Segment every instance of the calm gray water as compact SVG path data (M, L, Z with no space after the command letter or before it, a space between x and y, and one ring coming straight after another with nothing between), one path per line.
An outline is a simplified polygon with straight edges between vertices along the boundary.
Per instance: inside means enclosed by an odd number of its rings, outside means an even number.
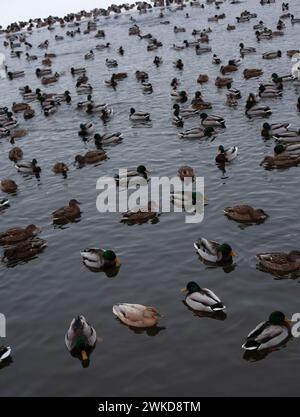
M37 104L32 104L37 113L35 118L25 122L20 115L20 127L28 128L29 134L15 143L23 149L26 159L36 158L43 169L40 180L18 174L7 156L11 146L6 138L0 140L1 157L0 176L13 178L19 185L18 195L10 198L12 207L0 214L1 229L34 223L44 228L41 237L48 241L48 248L33 261L10 268L0 265L0 311L7 316L7 343L13 348L13 363L0 369L0 396L119 396L166 395L198 396L232 395L298 395L300 379L299 342L296 338L284 348L256 361L245 360L241 346L247 333L274 310L279 309L289 315L299 311L299 279L277 279L256 269L255 253L263 251L299 249L299 167L283 171L265 171L259 164L264 155L272 153L273 141L264 142L259 135L263 119L248 120L244 115L244 103L249 92L256 91L258 79L244 81L242 74L245 67L263 68L262 81L268 81L271 73L287 74L292 69L286 50L299 48L300 25L292 25L287 21L286 36L256 43L252 26L261 19L273 30L281 12L281 2L268 6L260 6L258 1L248 1L237 5L224 4L217 13L226 12L227 18L217 23L207 23L207 17L215 14L215 6L207 6L205 10L188 7L182 12L164 14L170 25L159 25L158 11L136 17L143 33L151 32L165 44L159 51L146 52L146 41L128 35L129 15L122 15L118 20L102 18L100 25L112 46L110 51L96 51L94 61L84 61L83 55L103 40L94 39L94 33L55 43L54 36L64 31L59 28L50 33L46 30L36 31L29 40L34 46L29 53L44 54L36 45L46 39L50 39L49 52L56 52L53 69L67 72L57 84L43 89L56 92L72 91L73 106L62 104L55 115L45 118ZM159 223L130 227L119 223L119 214L99 214L96 209L96 180L102 175L113 175L119 167L136 166L143 163L156 176L173 176L181 164L188 164L195 168L197 175L205 177L205 192L209 199L203 223L196 225L184 223L184 214L162 214ZM228 128L213 142L188 141L180 140L171 122L170 80L178 75L190 97L201 87L196 82L199 73L209 73L210 81L201 88L205 99L213 103L212 113L224 116ZM211 64L211 53L196 57L193 47L177 53L169 48L173 43L192 38L191 31L209 26L213 29L210 46L225 61L239 56L239 42L257 47L257 55L245 57L239 71L233 75L235 87L241 89L243 97L236 110L225 106L225 91L213 86L220 67ZM56 161L72 162L75 155L93 148L93 144L84 144L77 134L79 124L92 118L99 132L122 131L125 138L120 145L108 148L109 159L101 165L71 170L67 179L54 175L50 169ZM79 361L71 356L64 345L64 336L72 318L82 313L95 328L102 341L93 352L89 368L83 369ZM219 320L195 316L182 302L181 288L191 279L214 290L227 305L227 319ZM156 306L164 316L160 323L161 329L154 334L134 332L117 321L112 313L112 305L120 302L139 303ZM69 70L71 66L86 66L96 103L108 102L116 113L106 127L97 116L90 117L76 110L77 96ZM193 242L201 236L230 243L237 254L235 268L226 274L222 268L208 268L200 261L193 248ZM114 249L122 260L122 266L118 275L112 279L102 273L93 273L81 265L80 249L94 246ZM7 63L12 70L25 69L26 77L15 81L1 80L1 106L22 100L17 88L28 83L32 88L42 87L34 72L38 64L7 57ZM242 202L262 208L271 216L264 224L243 228L223 216L222 208ZM288 84L281 99L264 101L274 110L270 122L289 121L294 129L300 126L295 104L300 91ZM60 228L53 228L51 212L67 203L72 197L81 201L83 214L80 222ZM224 175L215 165L214 157L219 144L239 146L240 154ZM126 71L129 75L114 91L102 84L111 71L105 67L105 57L118 59L118 71ZM133 128L127 118L131 106L141 111L151 111L152 128ZM139 69L148 72L154 88L153 95L144 95L133 74ZM245 9L258 13L258 18L237 26L234 32L226 32L226 26ZM283 50L283 57L269 62L261 59L262 52ZM173 68L172 61L180 57L185 63L184 71L180 73ZM289 5L295 16L300 16L300 3L294 0ZM158 69L152 64L155 55L163 56L165 62ZM187 33L173 34L173 25L186 27ZM185 123L185 129L198 125L196 118ZM124 58L117 55L116 50L121 44L125 49ZM185 12L190 12L191 19L185 19Z

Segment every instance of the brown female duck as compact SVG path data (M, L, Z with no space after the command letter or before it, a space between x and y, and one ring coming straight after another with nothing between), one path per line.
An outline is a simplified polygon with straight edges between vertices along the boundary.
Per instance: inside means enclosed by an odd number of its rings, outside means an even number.
M227 207L224 210L225 215L231 219L240 222L262 222L268 217L266 213L261 209L256 209L248 205L235 205L237 206Z
M9 229L4 232L0 234L0 244L3 245L15 244L16 243L21 242L36 235L37 234L41 231L41 229L33 224L31 224L25 228L19 228L21 227L13 228Z
M15 193L17 190L17 185L13 180L9 179L5 179L0 181L0 187L3 192L10 193Z
M265 166L267 168L286 168L297 165L300 163L300 156L298 155L279 155L277 156L266 156L260 164L261 165Z
M69 170L68 166L64 163L63 162L59 162L55 164L52 169L55 174L61 174L66 177Z
M300 266L300 252L296 250L289 253L277 252L279 253L265 253L257 254L256 257L262 266L266 269L272 272L287 273L293 272L299 270Z
M23 152L21 148L17 147L13 147L9 152L9 158L10 160L15 162L22 159L23 157Z
M185 177L186 178L194 178L195 176L195 172L193 168L189 166L181 166L180 168L179 166L177 173L181 180L183 181Z
M33 238L35 239L25 241L17 244L17 245L4 251L2 261L8 264L14 264L20 261L28 260L34 257L39 253L47 246L47 242L45 240L38 238Z
M80 204L76 199L72 199L69 201L69 205L56 210L52 214L54 223L58 223L62 222L65 223L74 221L76 218L80 217L81 213L80 208L78 205Z
M101 149L96 150L88 151L84 156L80 155L76 155L75 159L75 163L77 163L81 166L85 164L93 164L104 160L107 159L107 155L105 151Z

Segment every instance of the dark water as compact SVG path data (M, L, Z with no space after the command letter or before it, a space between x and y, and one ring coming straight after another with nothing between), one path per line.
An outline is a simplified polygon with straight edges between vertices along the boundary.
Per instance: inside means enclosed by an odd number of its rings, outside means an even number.
M17 197L11 197L11 207L0 215L1 229L35 223L43 228L42 237L48 241L48 248L36 259L9 269L0 265L0 311L7 316L7 343L13 347L13 363L0 369L0 394L24 396L55 395L63 396L192 395L297 395L300 379L299 343L296 339L282 349L256 362L244 360L241 346L248 331L277 308L289 315L299 311L299 279L277 279L256 269L255 253L263 251L299 249L299 167L283 171L265 171L259 164L264 155L272 153L273 141L263 142L260 135L263 119L249 120L244 117L244 101L249 92L256 91L258 79L245 81L241 73L247 66L264 69L263 81L268 81L271 73L287 74L292 68L285 51L299 47L300 24L292 26L287 20L286 36L256 43L252 26L261 19L273 30L281 11L280 1L270 6L260 6L258 1L249 1L236 5L223 4L219 13L226 12L227 18L217 23L207 23L207 17L215 14L215 7L195 8L176 13L166 12L165 19L172 21L169 26L159 25L158 10L136 18L144 33L151 32L164 43L163 49L146 53L146 42L134 37L128 37L129 15L101 21L111 47L110 51L95 52L96 60L84 62L83 55L100 42L91 33L56 43L53 37L63 31L59 28L50 33L46 30L36 31L29 41L35 45L48 38L50 42L49 52L58 53L52 69L67 72L57 84L44 90L59 92L70 89L73 99L72 106L62 105L55 115L45 118L35 102L36 117L27 122L20 117L20 126L28 129L29 135L17 141L27 159L36 158L43 169L40 180L18 174L7 156L10 146L6 138L0 140L1 158L0 177L11 177L20 185ZM157 176L173 176L181 164L188 164L195 168L197 175L205 177L205 192L209 199L203 223L197 225L185 224L183 214L163 214L158 224L129 227L119 223L119 214L99 214L96 209L96 180L102 175L113 175L119 167L136 166L143 163ZM190 96L201 87L196 82L199 73L209 73L210 81L201 88L205 99L213 103L213 112L226 118L227 129L213 142L181 141L171 121L170 79L178 75ZM191 30L209 26L213 29L210 45L223 60L238 57L240 41L257 48L257 54L245 57L239 71L233 75L235 87L241 89L243 97L236 110L225 106L225 90L217 90L213 82L220 68L211 64L211 53L196 57L193 48L178 52L169 49L173 43L192 38ZM98 131L123 131L124 143L108 149L109 160L100 165L71 170L67 180L55 175L50 170L56 161L72 162L75 155L94 147L83 143L77 134L78 125L92 118ZM92 354L89 369L83 369L79 361L70 356L64 344L64 336L71 320L77 314L85 315L102 339ZM190 279L213 289L227 305L226 321L197 317L183 305L180 290ZM117 321L112 314L112 306L119 301L155 305L164 316L160 321L161 330L154 335L134 332ZM116 113L106 127L97 116L90 117L75 110L77 98L69 67L86 65L96 103L108 102ZM203 265L194 251L193 241L201 236L230 243L237 253L236 266L230 273ZM79 251L90 246L113 248L121 258L122 266L118 275L112 279L82 267ZM12 81L0 80L2 105L9 105L14 101L22 101L17 88L29 83L34 89L41 86L34 74L37 64L7 57L10 69L26 69L26 78ZM243 229L223 216L222 208L242 201L262 208L271 216L264 224ZM290 121L294 129L300 125L295 103L300 92L292 84L286 84L282 99L264 101L274 110L270 122ZM51 212L67 203L72 197L81 201L83 214L80 222L59 229L52 226ZM224 176L213 161L219 144L239 146L240 154ZM118 71L127 71L129 75L114 92L102 83L112 71L105 67L105 57L118 59ZM127 118L130 106L142 111L151 111L152 129L132 128ZM136 69L148 71L154 88L154 95L144 95L134 76ZM224 30L244 8L258 13L258 18L237 26L234 32ZM269 62L261 59L262 52L283 50L283 57ZM180 57L185 63L184 71L180 74L173 68L172 61ZM151 62L156 54L164 57L164 64L157 69ZM295 0L289 3L296 17L300 15L300 4ZM174 35L173 25L186 27L187 33ZM122 44L125 49L124 57L117 56L115 51ZM189 119L184 128L197 126L197 119ZM35 47L30 51L41 56L44 52ZM192 17L188 20L183 17L187 11Z

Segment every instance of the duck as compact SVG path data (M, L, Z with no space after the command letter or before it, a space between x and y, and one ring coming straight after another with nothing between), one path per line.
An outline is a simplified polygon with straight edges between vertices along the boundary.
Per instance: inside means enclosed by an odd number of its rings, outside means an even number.
M149 113L137 112L136 111L134 108L131 108L129 117L131 121L150 121L150 115Z
M180 69L178 70L182 70L184 66L184 65L181 59L179 59L175 62L174 63L175 68Z
M89 355L95 346L97 342L97 335L95 329L91 326L83 315L79 315L72 320L69 328L65 336L65 343L68 351L72 353L80 358L84 367L87 367L89 363Z
M274 155L275 157L280 155L284 156L291 155L299 155L300 151L300 143L292 144L286 144L286 145L279 143L280 144L276 144L274 148Z
M205 113L201 113L200 115L201 123L203 126L208 127L213 127L226 128L225 124L225 120L221 117L213 115L209 115L209 116Z
M184 121L182 117L180 116L179 111L178 109L175 109L173 114L173 118L172 123L177 127L183 127L184 125Z
M300 266L300 251L296 250L287 253L282 252L268 253L262 253L255 255L260 264L267 270L274 272L288 273L293 272L299 270Z
M195 175L195 172L193 168L189 166L185 165L178 168L177 173L178 176L183 182L185 178L190 178L194 179Z
M15 162L22 159L23 157L23 152L21 148L17 147L13 147L9 152L9 158L10 160Z
M231 83L230 83L226 85L228 92L228 93L233 96L237 99L240 99L242 96L240 90L239 90L235 88L233 88Z
M34 159L30 162L15 163L15 168L16 168L18 172L27 173L38 174L41 172L41 168L38 166L37 165L37 161L38 160Z
M94 124L91 122L87 122L89 123L81 124L80 125L80 129L78 133L79 136L86 136L91 135L94 131Z
M35 116L35 112L34 109L30 108L26 110L25 110L23 114L24 119L27 120L33 118Z
M224 214L229 218L238 222L248 222L246 223L255 222L253 223L263 222L269 216L261 209L256 209L249 205L235 205L237 206L226 207L224 210Z
M277 141L281 143L296 143L300 142L300 129L297 131L289 131L283 132L280 134L273 135L276 140Z
M113 115L113 109L111 108L103 108L100 112L100 117L105 124Z
M254 53L256 52L256 48L252 47L245 47L243 43L241 43L239 44L240 50L240 54L242 55Z
M282 56L282 54L280 50L276 51L278 52L269 52L263 53L262 58L264 59L268 59L268 60L277 58Z
M96 45L95 49L99 50L100 51L106 49L110 47L110 43L109 42L105 44L100 44Z
M47 246L47 242L43 239L35 237L34 239L28 240L23 241L10 248L5 250L3 256L2 261L9 265L17 263L17 262L29 260L35 257L39 253L43 251Z
M217 242L208 240L204 238L200 238L197 242L194 243L194 247L198 253L201 257L203 259L208 262L213 263L219 264L230 263L232 262L232 257L236 256L232 249L230 245L226 243L220 244Z
M188 97L186 91L178 91L177 89L173 89L170 94L171 98L174 100L178 101L182 103L186 102L188 99Z
M263 160L260 164L260 165L265 167L266 168L286 168L297 165L300 163L300 155L279 155L277 156L265 156Z
M155 221L153 220L158 220L158 215L159 215L156 209L156 205L155 203L150 201L148 205L140 207L136 207L124 213L123 213L121 221L122 223L133 224L142 224L147 222L150 220Z
M245 342L242 346L242 348L248 351L259 351L274 348L288 340L291 336L291 326L290 322L281 311L273 311L270 315L267 321L262 322L257 325L248 335Z
M16 193L18 188L17 184L13 180L9 179L3 179L5 180L0 180L0 187L3 192L8 193Z
M115 180L117 184L123 187L124 186L128 186L129 183L134 184L132 183L136 182L140 183L142 178L143 179L148 180L148 175L149 173L144 165L140 165L135 169L137 170L126 170L126 173L120 175L120 174L115 175Z
M282 96L282 91L277 89L270 88L266 88L264 85L260 85L259 87L259 91L258 96L261 98L278 98Z
M173 44L172 50L173 48L175 51L179 51L185 49L186 46L184 45Z
M12 351L10 346L0 346L0 363L6 360L7 359L11 356L11 351Z
M153 87L151 83L147 82L142 82L143 90L144 93L151 94L153 91Z
M157 309L153 307L150 307L139 304L135 304L121 303L122 304L117 304L113 306L113 314L118 317L119 320L129 327L146 328L152 327L158 325L158 319L160 316Z
M76 88L77 93L80 94L84 94L92 92L93 88L91 85L91 84L86 83L88 84L83 83L83 84L78 85Z
M235 27L237 26L228 24L226 29L229 31L235 30L237 28Z
M287 52L287 56L291 58L296 54L299 54L300 52L300 50L296 49L292 49L294 50L288 50Z
M19 138L26 136L28 132L24 129L20 129L18 130L13 130L15 131L11 133L11 143L14 143L14 139Z
M86 60L94 59L94 53L91 49L90 52L85 54L84 57L85 61Z
M149 79L149 77L148 73L145 73L147 72L137 70L135 74L137 80L140 81L144 81L148 79Z
M213 62L213 64L217 64L217 65L221 64L222 60L215 54L213 54L212 64Z
M62 162L58 162L53 166L52 171L56 174L62 174L65 178L67 177L67 173L69 170L68 165Z
M215 81L215 86L217 86L219 88L226 87L229 83L231 86L232 80L232 78L226 77L220 77L218 76Z
M238 70L238 67L237 66L228 64L229 65L221 66L220 70L221 74L225 75L225 74L234 72Z
M236 146L231 147L225 150L224 146L222 145L220 145L218 149L218 153L215 159L217 164L218 163L220 164L233 161L237 156L238 154L238 147Z
M109 60L108 57L105 62L107 67L117 67L118 65L117 61L113 59Z
M10 135L10 130L8 128L4 127L0 127L0 138L3 137L11 136Z
M102 110L107 109L107 105L106 103L100 104L97 105L91 102L89 102L86 107L86 113L90 114L102 111Z
M290 123L286 122L288 123L275 123L271 124L267 123L264 123L263 126L261 133L262 136L266 138L269 138L275 135L279 135L282 133L287 132L289 127L290 127Z
M187 131L179 133L179 137L186 139L204 139L213 138L215 133L214 128L211 126L209 126L204 129L202 128L196 128L188 129Z
M84 265L89 268L93 269L102 270L106 270L112 268L120 267L121 263L114 251L106 249L87 248L80 252L80 254Z
M183 292L187 292L185 300L186 304L193 310L208 313L214 313L226 310L226 306L222 303L220 299L214 292L209 289L205 288L201 288L197 283L192 281L193 282L188 282L187 286L180 291Z
M123 140L123 136L121 132L117 132L113 133L106 133L102 135L98 134L96 134L94 135L94 139L96 146L108 145L108 144L121 142Z
M4 210L9 207L10 207L10 203L8 199L4 198L5 199L0 199L0 212Z
M30 106L26 103L16 103L14 102L12 106L12 110L14 113L21 112L30 108Z
M199 114L199 112L198 110L191 107L185 108L179 108L181 107L177 104L174 104L173 107L174 110L179 112L180 116L184 118L194 117L195 116Z
M287 82L294 81L295 79L293 75L291 74L280 76L276 73L273 73L271 77L273 82L276 84L280 86L282 83Z
M209 78L207 74L200 74L197 79L197 83L203 84L204 83L205 83L209 81Z
M68 206L63 207L54 211L52 214L53 222L71 222L73 221L81 215L81 211L79 205L80 203L75 199L71 199L69 202Z
M246 109L245 113L249 118L256 117L267 117L271 115L272 114L272 110L267 106L256 106L256 105L248 109Z
M86 164L94 164L107 159L107 155L105 151L102 149L98 149L96 150L92 150L87 152L84 156L80 155L79 154L75 156L75 164L77 163L80 167Z
M81 68L77 68L71 67L70 71L73 76L80 74L85 74L86 72L86 68L82 67Z
M257 69L253 68L254 69L245 69L243 73L244 78L246 79L255 78L260 76L264 73L263 72L261 69Z
M291 13L290 20L291 18L291 23L294 24L296 23L300 23L300 18L294 18L296 17L292 14Z
M37 235L37 234L41 232L41 228L40 228L33 224L31 224L24 228L19 227L7 229L5 232L0 233L0 244L3 245L8 245L15 244L33 237Z
M204 47L197 44L195 47L196 56L197 55L201 55L205 53L207 53L212 51L212 48L207 46L204 46Z

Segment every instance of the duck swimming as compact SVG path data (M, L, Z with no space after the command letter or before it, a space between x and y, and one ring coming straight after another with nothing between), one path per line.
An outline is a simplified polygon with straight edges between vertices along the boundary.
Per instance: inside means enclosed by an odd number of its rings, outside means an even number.
M220 244L217 242L208 240L204 238L200 238L197 242L194 243L194 247L202 259L206 261L212 263L221 264L232 263L232 257L236 256L232 249L230 245L226 243Z
M52 214L53 222L56 223L60 223L60 222L64 223L73 222L73 221L81 216L81 211L79 205L80 203L75 199L71 199L69 202L68 206L63 207L54 211Z
M148 180L148 172L145 166L144 165L140 165L135 169L137 170L130 170L125 173L127 174L121 175L115 175L115 180L117 184L123 187L127 187L129 183L134 184L135 182L140 183L142 178L143 179Z
M271 349L283 343L288 340L291 336L291 325L282 312L278 311L273 311L270 315L267 321L262 322L251 331L248 335L245 342L242 346L243 349L251 351L258 351L267 349Z
M38 160L34 159L30 162L15 163L15 167L19 172L29 174L34 174L36 175L40 173L41 172L41 168L38 166L37 165L37 161Z
M286 253L282 252L268 253L261 253L256 255L256 257L263 268L269 271L273 272L284 273L288 273L293 272L299 270L300 266L300 252L296 250Z
M21 261L26 261L31 259L44 250L47 246L47 242L43 239L42 239L36 237L30 240L26 240L19 243L17 245L5 250L3 256L2 261L9 265L14 265Z
M225 124L225 120L221 117L213 115L208 115L205 113L201 113L200 115L201 123L203 126L208 127L215 127L226 128Z
M16 192L18 188L17 184L13 180L9 179L3 179L5 180L0 180L0 188L3 192L10 193L16 193Z
M0 244L3 245L9 245L21 242L22 241L26 240L35 236L42 231L41 230L41 229L33 224L31 224L25 228L15 227L17 228L11 228L0 234Z
M64 163L63 162L59 162L55 164L52 169L55 174L62 174L65 178L67 177L67 173L69 170L68 166Z
M9 152L9 159L12 161L17 162L17 161L22 159L23 157L23 152L21 148L17 147L13 147Z
M226 309L225 305L224 305L216 294L210 290L206 288L202 288L195 282L189 282L186 287L181 290L183 292L187 292L185 300L186 304L193 310L198 311L209 313L214 313L222 311Z
M150 121L150 115L149 113L137 112L136 112L134 108L131 108L129 117L131 121Z
M69 352L80 358L84 367L87 367L89 363L89 356L91 352L95 346L97 341L97 337L95 329L88 323L84 316L80 315L73 319L67 332L65 336L65 343Z
M242 222L253 223L263 222L269 216L261 209L256 209L251 206L247 205L235 205L237 206L227 207L224 210L224 214L229 218L238 222Z
M284 132L288 131L288 129L290 125L289 123L273 123L275 124L264 123L263 126L261 133L261 135L265 138L269 138L275 135L279 135Z
M228 162L230 162L236 158L238 153L238 147L234 146L229 148L225 150L224 146L222 145L220 145L218 149L218 153L215 159L217 163L222 164Z
M100 162L107 159L107 155L105 151L102 149L98 149L96 150L92 150L87 152L84 156L80 155L76 155L75 158L75 164L78 164L80 167L86 164L94 164L98 162Z
M92 269L104 271L108 269L120 267L121 263L114 251L110 250L91 248L87 248L80 252L82 259L84 265Z
M134 304L122 303L113 306L113 312L119 319L123 323L130 327L146 328L156 326L158 323L158 319L160 315L157 309L153 307L149 307L138 304Z

